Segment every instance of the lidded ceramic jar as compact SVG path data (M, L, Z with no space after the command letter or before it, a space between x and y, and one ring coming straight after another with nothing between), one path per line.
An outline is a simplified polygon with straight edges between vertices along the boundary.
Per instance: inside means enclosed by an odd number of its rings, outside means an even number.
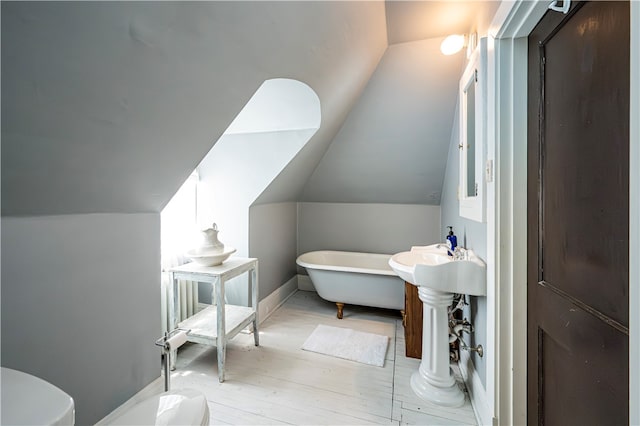
M213 223L212 227L201 231L202 235L202 242L201 246L196 251L201 254L213 254L222 253L224 250L224 244L218 240L218 234L219 231L216 223Z

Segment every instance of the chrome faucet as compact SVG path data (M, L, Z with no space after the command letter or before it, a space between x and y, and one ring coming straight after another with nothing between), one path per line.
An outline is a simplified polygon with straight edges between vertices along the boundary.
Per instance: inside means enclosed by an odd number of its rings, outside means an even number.
M456 247L456 248L453 253L453 256L454 260L468 260L468 255L469 257L468 251L467 249L460 247Z
M459 247L456 247L452 253L453 259L454 260L468 260L469 257L468 250L462 247L458 246ZM440 244L442 243L434 245L436 249L441 249L443 248L449 252L449 246L446 244Z

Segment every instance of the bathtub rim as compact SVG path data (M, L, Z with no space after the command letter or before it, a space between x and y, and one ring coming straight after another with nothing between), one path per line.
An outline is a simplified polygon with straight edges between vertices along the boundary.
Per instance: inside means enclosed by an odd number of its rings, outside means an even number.
M367 274L393 276L400 278L388 264L388 261L392 255L387 254L362 252L331 250L316 250L301 254L297 257L296 262L299 266L310 269L315 269L333 271ZM351 256L368 257L374 256L382 258L382 257L386 258L388 269L368 268L334 265L328 264L312 263L307 259L303 259L304 256L310 256L316 254L326 254L328 253Z

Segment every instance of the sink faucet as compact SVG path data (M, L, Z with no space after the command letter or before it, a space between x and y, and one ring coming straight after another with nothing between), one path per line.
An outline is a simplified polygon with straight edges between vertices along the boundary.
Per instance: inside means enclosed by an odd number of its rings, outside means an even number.
M462 247L459 246L454 249L452 256L453 256L453 260L468 260L468 250ZM448 253L449 249L449 245L440 243L435 245L435 249L440 249L444 248Z
M468 253L467 249L461 247L457 247L454 251L453 256L454 260L467 260L468 258Z

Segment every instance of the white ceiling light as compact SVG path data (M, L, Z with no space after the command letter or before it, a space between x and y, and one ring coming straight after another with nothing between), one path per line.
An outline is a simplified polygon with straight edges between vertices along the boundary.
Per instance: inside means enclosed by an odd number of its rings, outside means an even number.
M452 55L459 52L464 46L465 42L465 35L450 35L444 39L440 46L441 52L445 55Z

